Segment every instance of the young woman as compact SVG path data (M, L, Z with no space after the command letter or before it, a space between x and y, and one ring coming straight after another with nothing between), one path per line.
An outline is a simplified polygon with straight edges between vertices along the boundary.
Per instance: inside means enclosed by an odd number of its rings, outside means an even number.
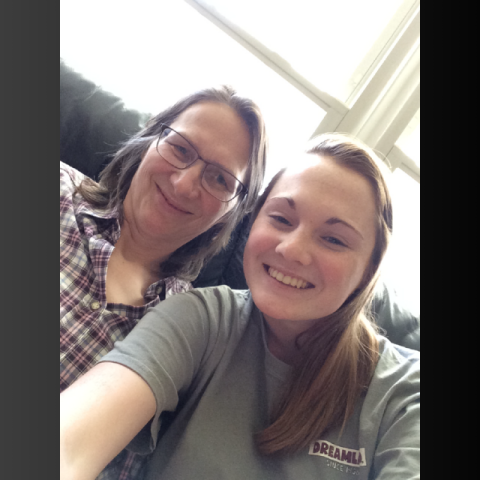
M112 349L115 341L123 339L145 314L147 310L173 294L186 291L204 263L224 247L238 221L252 209L262 184L265 166L265 150L266 140L263 119L257 106L227 86L199 91L180 101L151 120L145 128L127 142L104 171L98 184L67 165L61 163L60 220L60 391L64 390ZM134 471L133 466L122 468L119 457L116 462L116 469Z
M150 310L134 331L85 376L62 394L62 479L94 478L108 461L127 444L133 452L154 452L145 479L340 479L352 477L381 480L419 478L419 353L396 346L377 334L366 314L392 228L392 212L389 194L374 154L354 141L340 135L322 135L301 159L294 159L298 167L276 175L260 200L244 255L244 267L249 290L235 291L223 286L201 289L173 297Z

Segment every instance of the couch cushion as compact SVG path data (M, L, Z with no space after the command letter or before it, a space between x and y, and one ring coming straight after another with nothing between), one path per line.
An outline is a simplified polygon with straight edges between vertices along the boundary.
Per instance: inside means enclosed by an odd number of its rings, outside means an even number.
M98 181L98 175L106 165L121 143L139 130L148 116L134 110L126 109L120 98L102 89L76 72L60 60L60 160L74 167L81 172Z

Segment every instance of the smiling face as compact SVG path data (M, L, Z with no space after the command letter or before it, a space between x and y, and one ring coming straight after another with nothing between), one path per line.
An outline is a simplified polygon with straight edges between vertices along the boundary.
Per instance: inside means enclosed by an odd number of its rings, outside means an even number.
M371 187L367 180L357 173L337 164L330 158L311 154L305 156L306 164L301 171L285 173L275 185L253 224L244 255L244 267L246 279L254 301L270 325L277 320L297 321L296 334L310 327L311 323L336 311L361 283L375 244L375 201Z
M144 237L156 242L165 242L174 250L207 230L235 205L238 199L225 203L218 200L208 193L201 185L201 173L205 165L200 159L186 170L180 170L167 163L157 152L155 139L147 150L138 169L133 178L124 202L124 216L129 228L134 230ZM224 104L212 102L202 102L189 107L170 126L190 141L201 157L226 169L244 183L250 154L251 142L248 130L244 122L233 109Z

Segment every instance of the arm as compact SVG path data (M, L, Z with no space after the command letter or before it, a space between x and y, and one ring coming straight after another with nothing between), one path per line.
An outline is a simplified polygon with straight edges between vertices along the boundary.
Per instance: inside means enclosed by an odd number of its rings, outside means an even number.
M118 364L106 362L96 366L61 394L60 403L60 463L61 480L94 479L111 460L119 453L153 416L156 410L156 401L148 384L138 375L128 368Z
M153 417L148 440L136 437L133 448L138 452L147 453L154 450L160 425L160 416L163 411L176 411L180 395L185 394L199 370L206 371L205 381L223 358L226 346L241 337L251 313L250 303L242 301L239 308L236 293L224 287L173 295L150 310L124 340L115 344L115 348L103 357L97 365L62 394L62 442L63 480L93 479L113 457L125 447L147 423Z

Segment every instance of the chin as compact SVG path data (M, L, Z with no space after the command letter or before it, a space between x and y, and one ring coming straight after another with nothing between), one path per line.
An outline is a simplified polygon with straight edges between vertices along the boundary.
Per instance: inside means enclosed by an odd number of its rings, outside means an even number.
M292 308L292 303L288 302L273 296L266 294L255 295L252 291L252 297L254 302L257 307L264 315L277 320L305 320L310 319L306 311L301 311L297 308Z
M313 304L308 305L308 301L299 302L294 302L290 299L284 298L267 293L254 293L252 290L252 297L255 304L262 313L270 318L279 320L306 321L315 320L326 317L339 309L342 305L337 305L337 302L329 308L324 304L323 305L318 300Z

